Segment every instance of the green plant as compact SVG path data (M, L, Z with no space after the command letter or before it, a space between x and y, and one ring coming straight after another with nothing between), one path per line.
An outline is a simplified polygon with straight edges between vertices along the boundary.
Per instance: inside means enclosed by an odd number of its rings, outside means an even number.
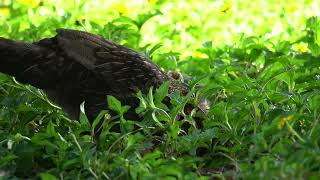
M203 37L210 37L213 26L209 28L203 23L194 23L184 29L177 29L175 23L188 18L184 14L185 9L181 8L176 16L171 16L172 24L160 24L160 19L172 14L158 11L168 5L167 1L158 1L139 15L131 16L125 14L112 16L107 13L108 22L82 17L89 5L82 0L80 4L66 3L63 15L59 15L59 7L44 1L42 5L37 3L31 8L22 3L7 3L0 7L5 8L10 12L0 23L0 35L12 38L30 41L53 35L55 29L59 27L80 29L84 28L143 53L166 70L177 70L192 77L188 84L191 90L185 97L177 93L168 93L169 81L156 89L151 87L148 94L137 93L141 105L135 111L142 117L142 121L127 120L123 115L130 108L111 96L106 97L108 111L102 111L90 125L82 105L79 121L68 119L60 109L49 101L43 92L33 87L16 82L13 78L0 73L0 177L4 179L26 178L57 179L207 179L215 178L256 179L315 179L319 178L320 130L320 96L319 17L311 17L305 20L304 31L286 22L285 11L277 17L286 23L288 37L282 34L275 36L264 36L271 31L267 26L263 28L250 24L260 30L256 35L239 34L234 43L219 45ZM197 108L199 97L205 97L211 101L209 112L205 113ZM153 35L158 41L148 42L145 38L145 30L157 28ZM104 123L99 139L95 139L94 130L102 119ZM180 33L185 33L186 37L197 40L196 46L186 41ZM49 12L50 17L44 17L36 14L45 10ZM167 105L161 102L167 96L171 98L171 104ZM218 18L221 22L226 21L228 13ZM228 12L230 5L225 3L224 13ZM117 133L111 130L116 126L121 127ZM207 17L204 22L210 23ZM197 84L203 85L198 89ZM254 11L249 8L248 12Z

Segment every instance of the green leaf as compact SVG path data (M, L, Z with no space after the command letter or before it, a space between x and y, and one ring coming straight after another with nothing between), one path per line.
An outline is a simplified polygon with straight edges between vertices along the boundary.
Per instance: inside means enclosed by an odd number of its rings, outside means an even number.
M143 96L142 92L140 90L137 94L137 97L140 101L139 106L135 109L136 113L140 114L141 113L145 111L147 107L147 103L144 97Z
M181 128L180 128L178 123L173 123L175 124L170 125L169 129L170 127L170 134L173 139L177 139L178 135L181 130Z
M18 158L19 157L13 154L9 154L9 155L2 156L0 160L0 168L5 166L14 160Z
M169 89L171 82L169 81L167 81L163 83L160 87L156 89L155 96L155 103L157 104L161 103L164 98L168 95Z
M96 127L105 116L107 113L107 111L106 110L102 110L94 120L92 124L92 133Z
M151 56L155 51L163 46L161 43L159 43L155 44L148 52L148 55Z
M47 128L46 133L51 136L56 137L57 135L57 133L54 127L55 125L51 122L53 121L50 121L47 126Z
M120 23L118 22L124 23L128 23L133 25L137 25L135 20L129 17L125 16L120 16L120 17L113 20L112 22L115 23Z
M54 175L47 173L40 173L41 180L56 180L57 179Z
M81 159L79 158L74 158L76 159L67 160L64 162L63 163L62 168L65 170L72 169L80 166L81 162Z
M136 20L136 24L139 29L141 29L142 26L150 19L155 16L163 14L160 12L162 11L157 10L156 11L147 13L148 14L139 14Z
M147 95L148 101L148 105L151 107L149 108L155 109L156 107L154 103L153 92L153 87L150 87L149 91Z
M156 115L156 112L152 112L152 120L153 118L154 122L156 122L156 123L159 127L164 128L163 124L159 121Z
M87 117L85 113L85 107L84 109L85 102L82 102L80 106L80 118L79 116L81 126L86 130L87 130L91 129L91 125L90 122Z
M110 95L107 96L108 107L112 110L118 112L120 114L122 112L121 103L119 100L114 97Z
M121 113L122 115L127 112L130 108L130 106L126 105L124 106L122 106L121 109Z

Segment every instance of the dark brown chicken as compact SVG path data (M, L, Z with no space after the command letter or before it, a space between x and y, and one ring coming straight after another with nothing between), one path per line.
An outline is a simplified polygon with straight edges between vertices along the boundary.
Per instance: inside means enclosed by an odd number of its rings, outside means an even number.
M138 90L146 93L151 86L156 87L170 78L148 59L132 50L116 44L103 38L86 32L64 29L58 29L55 37L41 40L32 44L1 38L0 39L0 72L14 76L19 82L30 84L45 91L51 99L64 109L71 118L77 119L79 115L79 105L85 100L85 105L86 113L90 119L94 118L101 110L107 108L106 99L106 95L112 95L119 99L122 103L133 107L132 109L137 106L139 102L135 95ZM186 88L183 84L172 83L171 87L171 91L178 90L182 93L186 93Z

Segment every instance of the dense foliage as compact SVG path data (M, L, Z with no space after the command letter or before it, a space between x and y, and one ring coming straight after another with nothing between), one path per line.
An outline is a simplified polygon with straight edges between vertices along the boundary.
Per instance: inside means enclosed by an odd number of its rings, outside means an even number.
M210 20L215 18L225 22L231 16L228 11L232 11L232 2L224 2L219 8L224 17L207 16L208 10L190 13L203 17L199 21L189 21L191 16L184 16L181 7L175 16L168 16L173 20L162 23L171 12L166 6L179 6L178 2L171 3L163 0L148 2L144 11L129 9L137 14L131 14L126 6L119 4L109 12L98 11L88 16L88 3L84 1L76 1L72 3L54 4L47 1L21 0L16 3L6 0L0 6L0 36L29 41L37 40L55 34L55 29L60 27L86 30L100 35L143 53L167 71L175 70L193 77L188 83L192 91L186 96L181 96L177 93L170 95L172 105L168 107L160 102L168 93L168 82L155 90L151 89L147 95L137 93L141 105L136 110L144 119L140 123L122 117L129 108L111 96L105 98L109 105L90 125L83 108L78 122L68 119L59 108L47 99L46 95L34 87L18 83L11 77L0 73L0 177L4 179L26 178L57 179L197 179L221 178L268 179L318 179L320 174L320 19L316 17L302 19L287 16L296 21L291 24L284 23L285 31L277 33L265 22L264 26L252 25L251 29L257 28L258 32L236 34L229 43L223 43L221 28L214 30L214 25L210 26ZM185 113L185 104L192 104L197 107L199 96L208 98L211 102L209 111L205 113L197 108ZM99 140L94 139L93 131L99 120L104 120L104 128ZM287 7L280 10L278 19L286 20ZM120 124L121 132L117 133L108 130L116 124ZM209 38L216 33L222 38L217 44ZM109 111L117 112L118 116L111 117ZM246 21L245 17L233 21ZM241 8L240 1L235 3Z

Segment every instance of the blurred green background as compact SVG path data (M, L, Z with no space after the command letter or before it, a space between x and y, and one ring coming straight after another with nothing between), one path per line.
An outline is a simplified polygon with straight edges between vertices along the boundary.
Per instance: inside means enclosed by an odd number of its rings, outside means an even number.
M150 43L157 43L161 41L163 46L161 50L168 50L179 51L184 56L202 56L194 50L198 48L205 42L213 40L213 46L219 46L232 43L238 41L243 33L248 36L252 35L259 36L264 36L267 38L278 37L273 41L278 41L284 39L294 41L296 37L301 35L305 20L309 17L313 16L320 15L320 3L316 0L257 0L253 1L249 0L197 0L199 1L186 0L182 1L178 0L173 1L165 0L136 0L132 1L124 0L71 0L67 2L63 0L3 0L0 3L0 26L5 28L1 28L0 32L0 36L6 35L6 30L16 23L20 23L19 31L30 28L30 23L36 27L53 18L68 18L65 24L56 24L57 27L62 26L66 28L75 28L90 31L92 31L92 22L103 25L121 15L135 19L138 15L159 10L162 14L154 17L145 24L143 26L141 30L142 37L141 46ZM48 32L44 32L41 36L52 34L54 27L50 26ZM81 21L83 27L74 27L73 21ZM15 9L19 9L20 13L15 12Z

